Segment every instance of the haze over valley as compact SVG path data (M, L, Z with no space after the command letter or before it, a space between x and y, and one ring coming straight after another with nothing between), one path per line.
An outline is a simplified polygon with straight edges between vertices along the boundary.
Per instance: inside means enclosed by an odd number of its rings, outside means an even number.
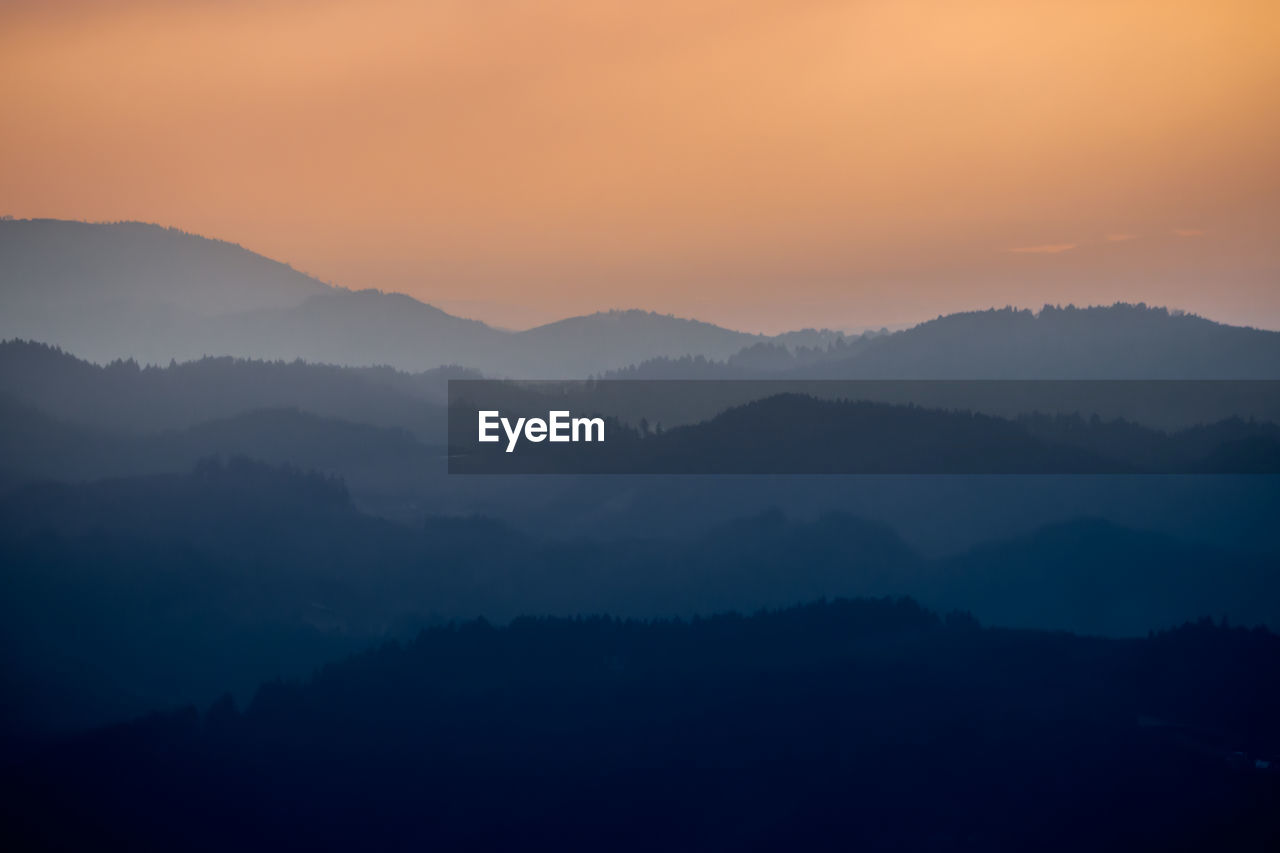
M699 0L615 4L590 0L55 3L9 0L0 14L0 850L397 850L998 851L1280 851L1280 110L1280 4L1272 0Z

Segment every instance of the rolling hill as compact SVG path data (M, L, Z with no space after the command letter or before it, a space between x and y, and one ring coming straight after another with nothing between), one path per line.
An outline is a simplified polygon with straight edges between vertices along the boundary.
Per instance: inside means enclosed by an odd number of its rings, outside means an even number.
M899 332L848 337L823 330L803 330L768 338L697 321L637 310L599 312L513 333L453 315L404 294L335 287L236 245L142 223L94 224L53 220L0 221L0 339L19 337L52 343L98 363L130 358L156 364L224 355L261 359L296 359L351 366L388 365L411 373L456 364L499 378L572 378L613 374L620 378L1150 378L1208 379L1280 378L1280 333L1227 325L1165 309L1126 304L1086 308L1046 306L1039 312L1006 308L947 315Z
M1280 379L1280 332L1227 325L1160 307L1119 303L1111 306L1074 307L1045 306L1037 312L1009 308L967 312L940 317L902 331L839 339L818 347L790 348L762 341L722 361L695 357L657 358L608 374L605 378L634 379Z
M404 294L334 287L236 245L142 223L95 224L53 220L0 220L0 338L27 338L54 344L98 363L130 358L153 364L223 355L263 359L297 359L354 366L388 365L414 372L457 363L497 376L583 377L659 356L725 358L761 338L690 320L641 311L607 312L573 318L522 332L510 332L454 316ZM821 333L804 333L805 341Z
M962 607L996 624L1130 636L1203 616L1228 616L1234 624L1280 624L1273 559L1094 521L1074 521L942 559L923 558L883 524L833 512L806 523L771 512L708 527L696 535L670 539L653 534L606 541L525 534L497 520L434 517L404 526L358 511L341 480L234 458L202 462L187 473L113 479L90 483L35 483L0 495L0 646L0 681L13 698L0 715L0 730L90 723L189 701L210 702L221 690L276 676L298 676L344 647L360 646L417 625L482 614L499 622L524 614L604 613L645 619L781 606L822 597L909 594L936 608Z

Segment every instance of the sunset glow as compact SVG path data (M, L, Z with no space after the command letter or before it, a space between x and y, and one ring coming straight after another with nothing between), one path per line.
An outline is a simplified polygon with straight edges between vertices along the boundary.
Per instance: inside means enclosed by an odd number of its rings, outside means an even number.
M610 307L641 307L770 333L801 326L874 327L989 305L1146 300L1236 323L1280 327L1280 4L1266 0L976 2L764 0L615 4L574 0L161 3L0 3L0 215L151 221L233 241L343 286L403 291L456 313L517 327Z

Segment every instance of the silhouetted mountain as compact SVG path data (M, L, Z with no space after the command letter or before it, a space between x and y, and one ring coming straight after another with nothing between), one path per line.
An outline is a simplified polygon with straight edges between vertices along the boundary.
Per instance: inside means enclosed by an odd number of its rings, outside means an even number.
M0 221L0 289L5 295L0 320L0 337L37 338L98 362L126 359L158 364L223 355L260 359L304 360L355 366L388 365L413 372L457 363L495 375L536 377L587 376L658 356L699 355L722 359L760 338L699 322L638 311L609 312L573 318L523 332L507 332L452 315L403 294L335 288L234 245L140 223L104 225L50 220ZM822 340L824 333L811 330L797 334L804 340Z
M1137 640L1095 640L1063 634L985 629L964 612L940 618L906 599L823 603L749 616L643 623L607 618L521 619L502 629L481 621L424 631L409 645L390 644L326 668L306 683L265 683L243 712L226 696L202 714L193 708L155 715L45 748L15 767L3 800L9 847L94 847L105 837L131 849L573 849L1027 850L1272 849L1280 838L1280 778L1270 764L1280 750L1280 637L1203 622Z
M950 315L901 332L846 337L824 330L803 330L770 338L727 330L705 323L638 311L616 311L576 317L514 334L454 316L402 294L346 290L328 285L234 245L140 223L101 225L51 220L0 221L0 289L5 293L0 336L30 338L52 343L99 362L132 358L147 364L196 359L209 354L364 366L384 364L413 372L455 363L496 376L539 378L583 377L636 368L616 375L627 378L756 377L767 375L827 378L1280 378L1280 333L1227 326L1142 305L1083 309L1046 307L1039 313L1009 309Z
M448 364L463 364L470 368L490 370L507 362L512 334L473 320L458 318L404 294L370 290L354 291L334 289L292 307L228 315L217 319L206 328L202 352L229 354L256 359L295 359L351 366L388 365L404 370L418 371Z
M785 605L824 596L911 594L936 607L965 606L983 618L1031 626L1130 635L1208 614L1246 623L1280 624L1274 559L1183 543L1108 526L1078 526L944 560L923 560L885 526L838 514L800 523L775 512L711 528L693 537L556 540L517 532L501 522L437 518L417 527L391 523L354 510L340 481L236 460L203 462L192 474L110 480L83 485L31 484L0 499L0 604L7 725L11 730L73 726L188 701L209 702L218 691L274 676L303 673L333 652L435 620L480 615L501 621L525 613L605 612L641 618Z
M115 362L105 366L93 365L52 347L20 341L0 342L0 395L68 422L136 432L150 432L191 426L214 418L224 418L260 409L292 407L320 415L369 424L400 427L425 436L441 434L446 383L449 378L476 377L474 373L455 368L444 368L411 375L384 368L349 368L299 362L269 362L227 358L210 358L162 367L140 367L135 361Z
M192 427L140 434L72 425L0 398L0 481L19 482L50 479L72 481L190 471L201 459L241 457L338 475L358 483L362 489L384 493L402 481L441 475L444 470L444 447L430 448L404 429L373 426L322 417L292 409L265 409L205 422Z
M1109 307L1065 308L1046 306L1039 312L1009 309L972 312L941 317L902 332L878 338L860 354L804 373L815 378L1056 378L1221 379L1280 378L1280 332L1228 326L1199 317L1140 305L1117 304Z
M801 377L807 369L846 359L861 351L888 332L869 332L856 336L825 334L788 333L754 343L721 360L701 356L665 357L643 361L622 369L608 372L601 378L634 380L669 379L762 379L794 374Z
M207 693L215 680L242 691L267 674L301 672L377 633L390 613L383 605L373 615L343 588L384 577L381 560L388 551L407 553L405 530L352 512L341 482L234 461L225 467L207 462L191 475L117 480L73 488L51 484L24 489L0 506L4 559L4 668L6 725L25 729L73 726ZM383 580L382 605L387 604L394 582ZM326 608L333 597L341 598L342 612Z
M1273 558L1241 558L1165 535L1127 529L1098 519L1083 519L1051 526L1015 540L980 545L963 554L941 561L927 587L918 592L927 600L955 608L973 607L986 620L1003 626L1033 628L1054 625L1089 634L1137 634L1142 624L1150 627L1174 624L1197 612L1221 616L1230 612L1232 620L1246 624L1276 623L1276 605L1280 605L1280 574ZM1219 565L1211 580L1206 567Z
M292 268L233 244L155 225L136 222L96 223L41 219L0 221L0 287L5 297L5 324L17 324L23 311L38 307L92 311L117 305L141 308L149 304L206 315L291 306L330 290L330 286ZM4 328L0 336L15 334Z
M397 460L398 438L353 432L328 420L407 430L428 447L443 441L445 379L476 377L456 367L412 375L387 368L346 368L298 363L265 363L223 358L151 369L125 363L100 368L41 344L0 343L0 489L30 479L74 479L187 471L198 457L237 454L343 474L359 507L415 524L427 513L492 515L524 529L570 536L647 535L654 530L693 536L712 524L775 507L805 518L835 509L883 521L929 553L953 552L985 540L1024 534L1044 524L1087 513L1228 547L1277 552L1280 532L1270 520L1278 501L1274 481L1263 477L1025 477L1016 482L987 477L864 477L855 481L818 477L539 477L448 477L433 459L423 469L418 449ZM1141 460L1168 442L1147 430L1088 423L1078 433L1067 419L1044 424L1046 442L1067 444L1097 435ZM1212 458L1213 447L1197 446L1212 470L1249 470L1263 449L1234 445L1248 458ZM300 415L246 422L240 427L182 434L210 421L233 421L243 415L293 409ZM246 428L255 422L270 432L259 443ZM354 446L355 441L385 445L382 451ZM342 435L353 439L343 450Z
M637 310L602 312L583 317L573 317L516 334L521 351L529 362L523 375L541 378L584 375L582 368L589 365L588 373L613 370L653 357L653 353L699 356L716 359L726 358L760 337L726 329L707 323ZM561 352L571 352L578 365L566 364Z
M0 322L0 338L28 337L73 347L77 353L102 361L126 356L165 362L174 354L191 352L179 347L206 319L226 314L294 306L329 290L329 286L298 271L229 243L143 223L96 224L54 220L0 220L0 292L4 293Z
M660 358L609 374L609 378L640 379L725 378L898 379L1280 379L1280 332L1230 326L1160 308L1120 303L1109 307L1045 307L1039 312L1006 308L947 315L900 332L845 338L808 351L755 345L721 362Z
M311 298L297 307L224 317L209 325L213 331L203 351L230 352L254 358L304 360L351 365L389 365L414 371L442 364L462 364L490 375L533 378L577 377L621 367L661 354L691 354L724 359L758 337L703 323L644 311L613 311L572 318L521 332L498 330L472 320L458 318L399 293L336 291Z
M716 358L727 357L758 337L694 321L642 311L612 311L577 317L516 333L494 329L476 321L459 319L400 293L335 291L292 308L221 318L214 337L226 351L255 358L293 358L350 365L386 364L413 371L441 364L462 364L490 375L533 378L580 377L621 367L661 354L693 354Z

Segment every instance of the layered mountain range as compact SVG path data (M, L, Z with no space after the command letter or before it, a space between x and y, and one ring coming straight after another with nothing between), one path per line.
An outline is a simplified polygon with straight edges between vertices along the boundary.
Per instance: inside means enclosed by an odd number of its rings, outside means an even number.
M984 310L942 317L899 332L850 336L828 330L801 330L771 337L730 330L704 322L635 310L611 311L567 319L522 331L509 331L452 315L404 294L336 287L233 244L142 223L94 224L53 220L0 220L0 339L22 338L46 342L98 363L127 358L154 365L223 355L359 366L388 366L413 373L456 364L492 377L565 378L611 375L621 378L745 378L766 376L830 378L1280 378L1280 333L1233 326L1148 306Z
M514 333L454 316L402 294L344 290L229 244L149 225L0 220L0 471L0 571L4 693L21 699L0 710L0 735L91 725L232 691L244 698L261 679L299 676L329 660L441 619L594 612L649 617L786 605L823 596L914 595L928 606L965 608L998 625L1129 635L1207 615L1255 624L1280 625L1274 569L1280 542L1275 526L1276 427L1244 420L1168 435L1150 426L1072 419L1009 422L882 407L869 409L783 398L724 414L720 420L636 439L639 451L670 447L700 456L793 416L863 436L850 451L878 457L882 439L936 421L930 435L971 435L965 458L1017 449L1119 460L1110 476L672 476L657 475L456 477L446 473L446 382L480 377L767 378L1280 378L1280 335L1144 306L988 310L942 317L906 330L850 336L812 329L769 338L641 311L604 312ZM1205 467L1201 461L1242 442L1267 465ZM1203 470L1219 473L1171 476L1138 472Z

